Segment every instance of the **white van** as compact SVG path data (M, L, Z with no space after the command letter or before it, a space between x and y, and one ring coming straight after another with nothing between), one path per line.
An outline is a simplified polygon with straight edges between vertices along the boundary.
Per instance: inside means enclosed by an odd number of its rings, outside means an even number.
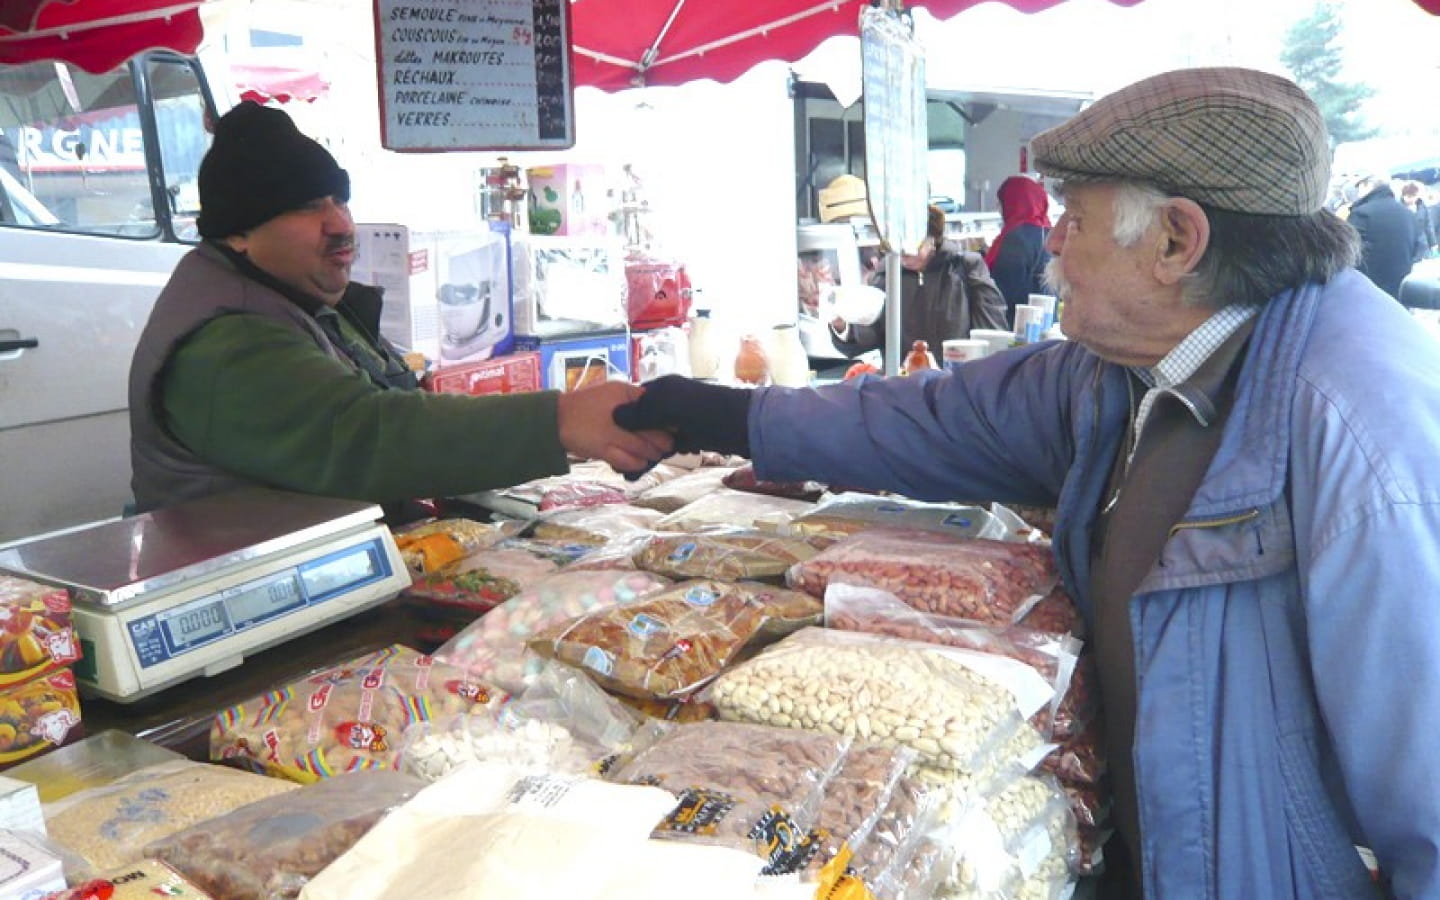
M119 515L131 498L126 379L132 352L155 299L179 259L197 239L194 223L198 208L197 171L209 143L207 116L215 108L198 61L169 52L140 55L114 71L96 75L59 61L0 67L0 542Z

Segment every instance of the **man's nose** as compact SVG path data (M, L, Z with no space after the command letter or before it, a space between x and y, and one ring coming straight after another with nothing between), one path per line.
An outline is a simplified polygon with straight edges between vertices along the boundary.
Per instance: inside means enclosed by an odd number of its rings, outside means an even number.
M1063 239L1064 232L1068 225L1068 221L1063 218L1048 231L1044 243L1045 250L1053 256L1058 255L1063 247L1064 240Z
M354 222L347 205L331 198L326 201L325 209L324 224L327 231L334 233L339 232L345 232L353 230Z

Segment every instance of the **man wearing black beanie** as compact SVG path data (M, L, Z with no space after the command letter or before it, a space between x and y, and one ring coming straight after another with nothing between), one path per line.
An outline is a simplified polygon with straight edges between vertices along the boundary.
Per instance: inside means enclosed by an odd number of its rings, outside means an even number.
M382 292L349 280L356 247L348 175L323 146L300 132L284 112L246 101L219 118L199 173L201 244L182 259L156 303L132 360L128 389L132 435L132 485L138 510L145 511L250 484L385 503L474 492L568 471L568 455L603 459L621 471L641 471L671 450L671 440L661 433L632 434L612 424L612 409L638 396L638 387L612 382L586 390L479 397L422 392L396 349L378 333Z

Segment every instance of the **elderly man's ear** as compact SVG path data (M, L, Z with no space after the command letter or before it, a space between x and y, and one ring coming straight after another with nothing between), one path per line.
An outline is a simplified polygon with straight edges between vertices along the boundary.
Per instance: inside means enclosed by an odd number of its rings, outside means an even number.
M1197 267L1208 245L1210 232L1208 218L1200 205L1189 199L1177 197L1167 200L1160 222L1159 246L1154 268L1154 277L1163 284L1176 284Z

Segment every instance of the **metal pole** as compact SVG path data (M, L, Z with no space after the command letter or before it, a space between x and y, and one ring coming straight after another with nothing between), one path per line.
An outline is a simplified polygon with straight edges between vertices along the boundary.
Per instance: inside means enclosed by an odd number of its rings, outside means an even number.
M901 254L892 248L887 250L885 259L886 297L884 312L886 333L884 352L884 374L888 376L898 375L903 358L901 326L902 316L902 277Z

